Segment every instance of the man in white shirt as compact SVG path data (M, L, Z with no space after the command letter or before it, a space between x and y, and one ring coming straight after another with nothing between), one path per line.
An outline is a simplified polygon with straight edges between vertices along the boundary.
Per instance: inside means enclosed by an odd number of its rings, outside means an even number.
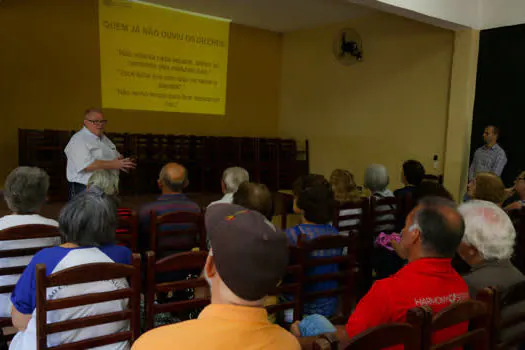
M224 196L220 200L210 203L209 206L219 203L226 203L231 204L233 201L233 197L234 193L238 190L240 184L249 181L249 174L247 170L241 167L231 167L224 170L221 182L221 186Z
M126 172L136 167L136 163L131 159L122 157L117 150L115 146L104 134L104 129L107 122L103 115L102 111L97 109L89 109L85 112L84 121L84 127L74 135L70 140L64 151L67 158L67 167L66 174L69 185L69 195L70 199L77 194L85 190L87 184L90 176L93 171L102 169L118 171L121 170Z

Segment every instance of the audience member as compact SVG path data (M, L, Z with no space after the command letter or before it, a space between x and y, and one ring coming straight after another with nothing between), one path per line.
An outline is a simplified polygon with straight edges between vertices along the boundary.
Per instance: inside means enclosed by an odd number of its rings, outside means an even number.
M468 191L467 193L470 198L477 200L488 201L496 204L501 205L504 199L505 195L505 187L500 177L494 174L490 173L478 173L472 181L468 185Z
M418 203L421 200L427 197L438 197L448 199L453 201L454 199L451 193L442 185L436 182L430 181L423 181L414 191L413 195L414 203Z
M324 177L323 180L318 176L307 175L298 179L294 185L294 212L301 215L301 224L295 226L290 228L285 231L289 244L295 246L298 244L299 236L308 241L321 236L330 235L338 235L339 233L330 223L333 217L334 207L334 199L331 187ZM320 314L327 317L331 316L336 312L338 299L335 297L319 298L309 303L305 303L304 310L304 314ZM305 292L309 292L322 291L334 288L338 285L336 281L326 281L305 286ZM306 272L309 276L314 275L338 272L338 265L326 265L310 269ZM313 252L313 256L335 256L343 254L341 249L327 249Z
M394 197L394 194L387 187L389 183L389 177L388 172L385 166L378 164L373 164L368 166L365 172L364 183L365 187L369 189L372 197L374 197L379 200L385 198ZM375 208L375 213L376 211L374 232L377 233L384 231L395 231L395 224L382 224L382 222L389 220L394 220L395 216L392 214L387 214L381 215L383 212L395 209L397 207L394 204L390 205L380 205Z
M76 266L90 263L109 262L129 264L131 260L131 252L127 248L114 245L115 230L117 222L114 205L99 193L83 192L78 194L61 210L59 218L59 227L65 239L65 243L59 246L43 249L33 257L20 278L11 297L12 305L12 323L19 331L11 343L10 349L21 350L36 349L36 295L35 276L37 264L46 264L46 275L49 275ZM120 312L126 308L127 300L118 300L47 312L49 322L59 322L87 316L93 316L109 312ZM77 285L61 286L47 289L47 300L66 298L84 294L117 290L128 287L127 280L99 281ZM48 336L48 346L55 346L68 342L80 341L87 338L111 334L127 329L129 324L123 321L58 333ZM125 342L116 345L111 349L127 349L130 345Z
M522 273L515 268L510 261L513 252L516 235L515 229L508 215L495 204L485 201L474 200L462 204L459 209L465 220L465 234L457 252L471 267L471 272L463 277L469 286L471 297L475 296L479 290L488 286L494 286L504 292L511 286L525 279Z
M165 214L177 212L185 212L200 213L200 209L199 205L188 198L183 192L184 188L188 186L187 171L183 166L176 163L168 163L162 169L159 174L158 185L162 194L156 201L143 205L139 212L139 224L140 238L139 240L141 249L147 250L150 242L149 232L150 228L150 221L152 213L158 216ZM166 237L166 243L168 239L171 246L193 244L194 238L185 234L181 234L174 237ZM190 224L172 224L160 226L161 230L187 229Z
M341 205L348 203L359 203L362 199L362 194L359 190L354 180L354 176L349 171L341 169L335 169L330 176L330 182L334 195L334 199ZM356 218L357 219L342 220L337 223L341 234L347 234L349 230L345 230L346 227L354 226L360 224L360 219ZM355 208L353 209L346 209L338 211L340 216L357 215L362 214L362 208Z
M88 180L87 185L87 189L91 188L95 186L102 190L106 195L111 196L117 196L119 192L119 179L118 174L112 171L106 170L95 170L91 175Z
M514 187L508 192L509 197L505 200L503 204L503 208L507 211L513 210L520 209L525 205L525 171L521 173L516 179L514 183Z
M268 323L266 310L262 307L266 295L273 289L284 274L288 261L288 249L284 235L276 230L261 214L233 204L213 205L206 211L205 221L211 243L211 249L204 270L204 274L211 288L211 304L202 311L197 319L155 329L145 334L134 343L133 350L149 349L246 349L250 348L265 349L300 349L298 342L292 335L279 326Z
M22 225L33 224L37 224L48 225L57 227L59 223L54 220L43 217L38 214L42 206L45 202L49 185L49 177L45 171L36 167L18 167L9 174L4 185L4 198L8 207L12 214L0 218L0 230ZM7 241L0 241L0 250L20 249L27 248L53 246L61 243L59 238L39 238L35 239L31 239ZM30 261L32 256L21 257L0 258L0 268L6 268L18 266L26 266ZM11 310L10 294L0 294L0 317L9 317ZM0 277L0 286L15 285L21 275L8 275Z
M471 267L471 272L463 276L469 288L471 297L475 297L480 290L487 287L496 287L504 297L509 288L518 283L525 281L524 275L511 263L510 259L513 253L516 231L508 215L498 206L490 202L473 200L461 205L459 209L465 220L465 235L457 251ZM502 318L511 317L517 312L525 312L525 302L512 306L512 310L502 309ZM525 324L522 323L502 334L503 339L525 331Z
M243 168L239 167L232 167L225 169L222 176L221 185L222 191L224 195L220 200L215 201L209 204L211 205L219 203L232 203L234 194L242 183L249 181L249 174L247 170Z
M464 280L452 269L451 260L463 236L464 230L464 222L457 210L454 202L440 198L429 197L421 200L417 207L413 209L407 218L400 244L392 243L401 256L408 259L409 263L393 276L375 282L370 291L363 297L350 317L346 326L347 333L350 338L373 327L383 324L404 321L407 310L417 306L428 306L436 313L453 303L469 298L468 288ZM467 323L448 328L435 334L434 341L442 342L467 331Z
M478 173L485 172L490 172L500 177L507 162L507 158L504 150L497 143L500 131L496 126L490 125L485 128L483 136L485 144L476 150L471 164L469 170L469 181L473 180Z
M248 182L244 182L240 184L238 189L233 196L233 204L236 204L251 210L257 211L271 221L273 216L273 208L272 195L266 185Z
M408 160L403 163L402 170L402 182L404 185L404 187L395 191L394 194L397 197L402 197L409 193L413 193L417 186L419 186L423 180L425 175L425 170L423 166L419 161L415 160Z

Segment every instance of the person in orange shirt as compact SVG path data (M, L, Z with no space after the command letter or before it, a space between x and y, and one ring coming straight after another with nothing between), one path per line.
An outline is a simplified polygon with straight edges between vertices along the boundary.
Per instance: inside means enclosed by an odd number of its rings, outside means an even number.
M211 288L211 304L202 311L197 319L157 328L142 335L133 345L133 350L190 349L194 350L227 349L258 349L279 350L283 349L300 350L300 345L293 335L282 328L269 322L267 313L263 306L268 292L272 290L283 276L288 262L288 250L286 236L280 232L261 214L237 205L222 203L208 207L205 216L205 222L211 247L204 269L204 274Z

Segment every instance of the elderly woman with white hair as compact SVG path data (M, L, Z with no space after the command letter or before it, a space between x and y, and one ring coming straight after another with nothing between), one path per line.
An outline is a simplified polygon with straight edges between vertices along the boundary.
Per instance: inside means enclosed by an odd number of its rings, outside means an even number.
M479 290L489 286L497 287L503 293L512 285L525 280L523 274L513 266L510 260L514 250L516 232L508 215L497 205L486 201L473 200L463 204L458 208L465 221L465 232L463 240L458 249L459 256L471 266L471 271L463 277L468 284L471 296L475 296Z
M237 191L240 185L245 182L249 182L249 174L247 170L241 167L230 167L225 169L222 176L221 185L222 191L224 195L221 199L213 202L208 205L213 205L219 203L227 203L231 204L233 201L233 196Z

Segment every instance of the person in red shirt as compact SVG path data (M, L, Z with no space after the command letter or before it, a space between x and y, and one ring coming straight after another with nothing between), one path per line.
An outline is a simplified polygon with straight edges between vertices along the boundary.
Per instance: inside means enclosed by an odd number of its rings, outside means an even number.
M346 326L346 333L351 338L368 329L382 324L398 322L404 322L406 318L406 312L413 307L422 306L429 306L435 313L450 305L469 298L468 287L459 274L452 268L451 261L463 236L465 225L455 203L446 199L434 197L429 197L420 201L418 205L407 217L401 240L398 244L393 243L394 247L400 256L407 259L409 263L394 275L388 278L376 281L368 293L363 297L350 317ZM434 335L433 342L442 342L468 331L468 324L464 323L438 332Z

